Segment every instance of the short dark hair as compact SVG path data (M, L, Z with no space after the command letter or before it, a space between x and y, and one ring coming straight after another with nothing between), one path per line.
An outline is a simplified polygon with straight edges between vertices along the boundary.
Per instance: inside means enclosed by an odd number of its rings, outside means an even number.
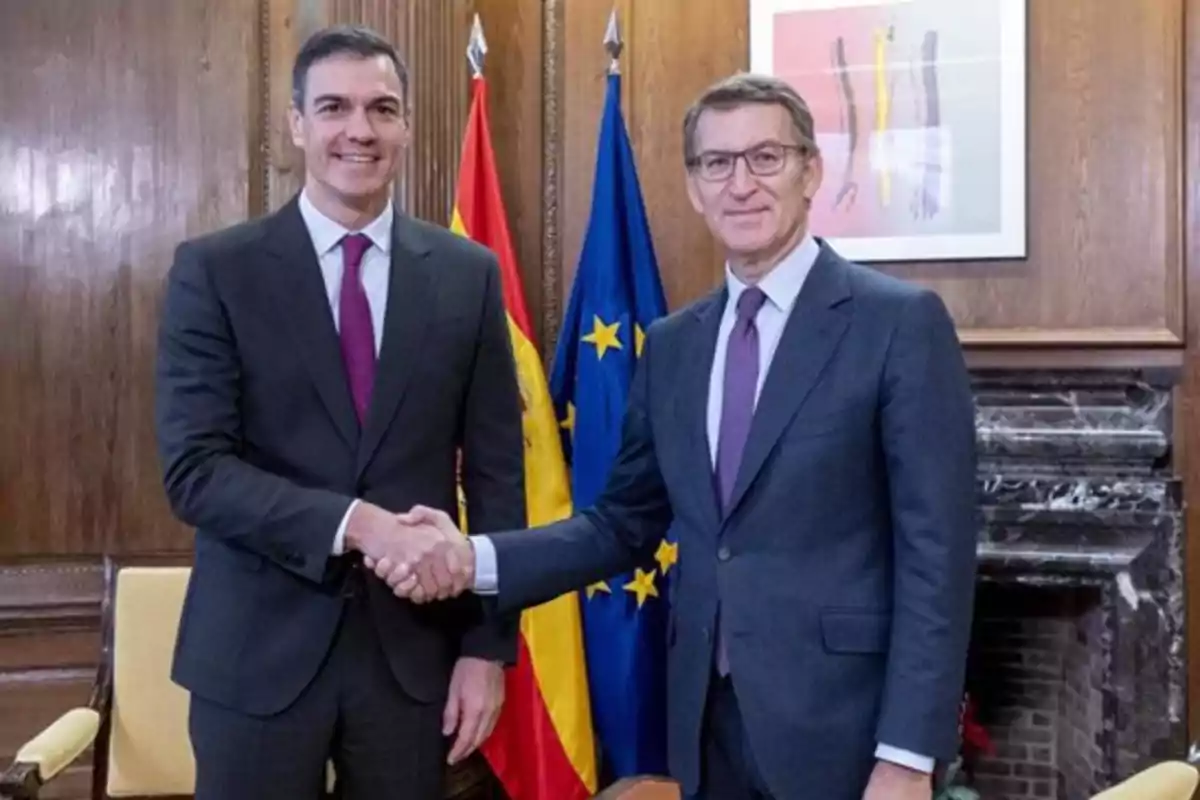
M356 55L362 58L369 58L380 55L387 56L394 66L402 88L402 101L407 108L409 78L407 68L397 49L385 38L371 28L359 25L339 25L325 28L311 35L305 42L296 56L292 72L292 100L297 109L303 109L304 105L307 74L313 64L335 55L344 54Z
M742 72L723 79L709 86L686 112L683 124L683 145L685 161L690 167L698 156L695 150L695 139L699 118L703 111L710 109L727 110L750 104L779 105L788 113L800 145L805 147L809 153L817 153L818 149L815 139L813 117L807 104L797 91L787 82L773 76Z

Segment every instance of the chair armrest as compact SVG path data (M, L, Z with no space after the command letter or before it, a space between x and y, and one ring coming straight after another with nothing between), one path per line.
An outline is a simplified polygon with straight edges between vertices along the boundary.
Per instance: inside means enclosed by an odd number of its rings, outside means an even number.
M652 775L642 775L621 779L596 795L594 800L679 800L681 793L678 784L669 778Z
M1143 798L1153 798L1157 800L1191 800L1200 780L1200 774L1194 765L1180 761L1169 761L1156 764L1132 776L1115 786L1095 795L1094 800L1139 800Z
M11 767L0 776L0 798L15 800L35 800L41 787L59 774L93 744L100 729L101 717L99 712L91 708L80 707L68 711L19 749Z

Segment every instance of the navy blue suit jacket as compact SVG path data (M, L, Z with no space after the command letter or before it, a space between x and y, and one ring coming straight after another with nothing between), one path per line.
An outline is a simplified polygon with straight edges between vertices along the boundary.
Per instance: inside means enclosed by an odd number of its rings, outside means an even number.
M728 514L719 512L705 428L709 375L726 293L723 289L651 326L633 385L620 450L600 501L574 518L542 529L495 534L500 609L524 608L631 568L672 527L680 547L671 600L668 673L669 759L671 773L689 793L699 782L702 716L714 658L714 626L719 601L733 680L751 746L764 778L779 800L861 798L879 742L940 759L953 758L972 611L978 534L974 408L968 375L951 318L937 294L842 260L825 243L789 317L764 385Z

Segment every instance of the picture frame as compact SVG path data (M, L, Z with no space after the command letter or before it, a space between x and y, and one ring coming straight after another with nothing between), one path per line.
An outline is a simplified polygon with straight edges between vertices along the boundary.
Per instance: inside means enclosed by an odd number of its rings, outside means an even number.
M1027 0L750 0L749 71L782 78L802 95L813 116L816 142L822 157L824 178L810 210L810 229L848 259L860 262L1019 259L1027 257Z

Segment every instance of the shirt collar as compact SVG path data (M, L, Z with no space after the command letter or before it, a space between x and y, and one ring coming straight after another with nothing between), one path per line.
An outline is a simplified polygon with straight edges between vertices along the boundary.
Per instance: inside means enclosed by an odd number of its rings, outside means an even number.
M299 208L319 259L341 242L344 237L352 232L317 209L312 203L305 190L300 193ZM394 214L392 203L390 199L383 212L360 231L370 239L373 245L385 254L390 253L392 241L392 229Z
M802 241L758 282L758 286L777 309L785 313L789 312L799 293L820 252L820 248L811 233L807 233ZM749 286L738 279L726 263L726 283L730 305L735 307L740 294Z

